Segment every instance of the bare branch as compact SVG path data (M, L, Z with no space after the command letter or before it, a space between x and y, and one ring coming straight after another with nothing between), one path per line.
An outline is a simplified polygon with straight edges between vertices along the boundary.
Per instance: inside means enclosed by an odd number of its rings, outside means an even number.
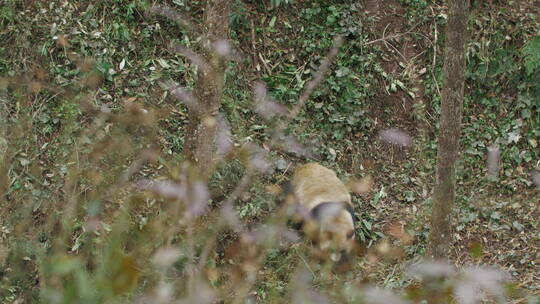
M174 9L166 5L153 5L149 10L149 12L158 15L162 16L173 21L190 32L190 34L197 35L201 32L198 26L191 22L191 18L179 13Z
M183 55L194 64L202 71L205 73L211 70L210 64L206 61L204 57L198 54L189 48L182 45L177 44L171 47L174 51Z
M218 127L216 137L216 141L217 151L219 156L223 156L227 154L232 150L233 146L233 141L232 137L231 128L224 115L219 114L217 117L217 121Z
M323 78L330 68L330 66L333 61L337 56L340 48L344 42L344 38L341 36L337 36L339 37L334 38L333 45L329 51L327 55L322 61L312 80L308 82L298 102L289 114L289 119L291 120L295 118L299 113L304 105L315 89L319 86L323 79Z
M488 176L493 177L491 178L496 178L498 175L500 164L501 151L500 150L498 145L495 144L488 147L487 164Z
M198 113L199 109L199 103L197 99L192 93L187 91L182 87L177 85L171 88L170 89L171 93L179 100L183 102L188 108L189 110L195 112L193 113Z
M277 102L268 96L268 92L266 86L263 82L257 82L253 88L255 103L255 111L266 119L270 119L274 117L283 115L287 112L287 108L283 105Z
M313 79L308 82L298 102L290 111L288 116L275 128L274 135L270 143L271 146L275 146L279 143L281 135L289 123L295 118L296 118L307 101L316 88L320 85L324 77L330 68L331 64L338 54L340 48L344 42L343 36L334 37L333 45L315 73ZM261 92L261 88L259 88L259 93Z

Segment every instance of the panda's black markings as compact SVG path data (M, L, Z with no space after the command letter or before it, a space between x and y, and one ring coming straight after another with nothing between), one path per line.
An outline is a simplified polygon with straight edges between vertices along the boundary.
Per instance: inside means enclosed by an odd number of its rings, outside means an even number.
M288 226L297 231L301 235L302 235L303 237L304 233L303 229L304 221L297 221L290 219L289 218L287 225L288 223Z
M351 216L353 223L354 228L356 225L357 218L354 212L353 208L350 204L338 202L322 202L315 207L309 212L309 216L314 219L318 220L322 220L323 214L324 216L325 209L330 207L333 205L339 205L352 215ZM353 229L353 231L346 236L350 239L354 238L355 234Z
M346 203L334 202L323 202L314 207L310 212L310 216L313 218L318 220L322 219L322 215L324 214L324 210L332 205L341 205L346 211L350 213L354 224L356 222L356 218L353 207L350 205Z
M310 210L309 214L311 218L313 218L317 220L322 220L323 216L325 212L328 208L332 208L332 206L337 205L342 206L340 205L344 205L343 203L335 202L322 202Z
M353 225L356 226L356 221L357 223L358 217L356 215L352 206L348 204L344 204L346 211L348 211L351 215L353 221Z
M343 204L345 205L345 209L351 214L352 221L353 223L353 227L356 227L356 223L358 219L358 218L356 215L352 206L348 204ZM355 231L354 229L349 233L347 234L347 238L349 239L353 239L355 236Z
M281 184L281 189L284 196L290 195L294 195L294 189L291 181L286 181Z

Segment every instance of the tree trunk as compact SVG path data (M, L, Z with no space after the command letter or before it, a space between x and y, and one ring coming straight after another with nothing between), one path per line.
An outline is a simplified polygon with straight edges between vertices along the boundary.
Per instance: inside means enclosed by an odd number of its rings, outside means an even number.
M5 88L1 87L2 83L0 83L0 206L2 206L5 199L7 199L5 195L7 192L9 186L8 165L8 159L7 155L8 145L7 133L8 123L7 119L8 117L7 106L8 100L8 96Z
M186 129L184 149L187 159L197 166L202 177L207 178L212 171L215 149L215 141L217 126L217 117L221 102L221 96L226 64L225 59L214 52L212 44L217 41L227 38L229 27L228 23L230 6L230 0L209 0L204 11L202 28L205 36L203 40L203 55L208 64L208 68L204 69L199 66L198 77L194 90L194 95L198 101L198 106L189 110L189 121Z
M7 133L7 105L8 99L7 94L4 89L0 87L0 166L2 165L5 158L5 155L7 151L7 146L8 146L6 137Z
M438 160L437 179L434 194L428 250L428 256L436 259L448 256L452 242L452 210L455 199L455 163L458 156L461 118L462 114L465 65L465 49L469 4L469 0L451 0L446 31L446 37L444 55L444 65L443 69L444 83L441 100L441 109L437 162Z

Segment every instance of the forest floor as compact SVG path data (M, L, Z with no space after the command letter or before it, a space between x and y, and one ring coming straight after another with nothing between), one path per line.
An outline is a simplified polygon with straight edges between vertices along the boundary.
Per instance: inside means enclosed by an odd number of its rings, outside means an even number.
M317 160L336 170L343 179L372 176L375 182L369 194L354 197L355 210L361 219L357 231L371 251L385 244L401 249L399 257L383 260L358 257L349 275L387 288L404 289L412 283L405 270L424 256L435 171L437 123L446 10L446 1L368 0L360 1L298 1L275 8L252 1L234 1L230 39L246 60L230 64L226 77L222 111L229 121L236 144L265 142L270 124L254 114L251 89L256 81L264 80L274 98L288 107L296 102L305 84L338 33L348 38L328 77L287 131L313 150ZM149 143L134 135L132 146L158 145L166 164L182 160L183 128L187 121L187 109L167 91L173 81L191 89L197 76L185 57L167 47L171 41L195 47L196 41L174 23L148 14L139 1L0 1L0 42L0 87L22 87L29 92L9 91L15 102L8 104L8 118L13 125L9 132L17 146L9 165L10 178L7 194L31 205L31 224L26 231L13 211L15 202L1 208L7 215L0 220L0 267L8 257L6 244L28 239L49 246L55 238L40 230L46 218L57 208L48 204L63 197L69 184L70 165L102 156L100 148L114 151L81 179L81 197L93 192L88 183L98 170L110 172L103 185L117 177L138 148L124 149L131 126L114 133L116 144L104 140L99 133L85 135L93 127L95 110L122 114L132 104L141 104L160 113L157 141ZM505 3L494 1L472 1L471 41L467 48L468 67L460 162L451 259L458 266L484 265L497 266L509 272L516 286L540 297L540 191L530 180L531 171L540 168L538 141L540 137L540 101L533 93L540 91L540 85L526 71L527 56L523 51L534 37L540 36L540 3L536 0L522 0ZM242 220L255 226L275 211L275 197L265 190L288 179L293 167L308 159L273 150L268 157L276 170L261 177L235 205ZM295 250L270 254L256 289L261 300L276 290L281 296L299 258ZM211 184L215 202L228 196L242 177L242 165L234 162L218 169ZM11 291L5 303L16 300L26 290L37 289L38 262L27 268L33 275L26 280L1 281ZM503 149L499 179L486 179L486 148L495 142ZM390 128L403 130L414 139L411 147L397 147L378 141L378 132ZM159 203L132 211L129 218L137 227L145 227L158 212ZM171 165L144 165L137 176L147 178L165 178L177 174ZM164 1L197 18L201 16L200 2ZM113 225L121 204L108 198L103 209L110 213L102 219L104 225ZM73 253L86 245L81 219L72 225L77 227L70 247ZM517 293L514 302L522 302L525 294ZM109 133L116 121L103 126ZM87 144L95 140L99 149ZM224 247L232 237L222 240Z
M540 200L537 189L523 189L514 194L506 195L498 193L495 187L487 185L479 189L477 185L470 187L460 182L458 192L467 197L467 203L461 205L455 216L457 227L453 237L452 252L450 257L458 266L473 265L496 265L512 274L518 286L531 290L534 294L540 294L540 236L538 232L540 213ZM406 131L410 134L421 133L429 133L430 126L410 116L416 104L430 104L426 96L420 71L427 65L426 54L427 45L410 37L416 31L427 33L435 28L424 25L416 28L404 20L407 13L407 6L396 0L382 2L375 0L366 0L364 6L366 15L375 16L373 21L368 24L373 37L380 40L384 54L381 64L385 71L390 74L403 73L403 64L410 74L409 83L416 93L413 99L403 91L380 94L379 99L385 108L389 108L392 116L396 117L393 126ZM426 222L428 212L424 204L415 204L404 209L402 204L396 202L394 197L394 203L387 207L387 213L375 217L375 222L386 223L390 230L398 223L403 227L418 220L419 212ZM393 281L386 276L396 272L395 265L390 265L381 275L385 282ZM492 11L503 10L514 10L507 5L501 4L489 7ZM390 176L377 178L385 180L383 184L391 184L397 182ZM442 7L432 6L431 13L441 13ZM521 10L529 8L528 2L516 5ZM377 149L369 155L384 155L384 151ZM376 166L383 166L382 162L389 162L386 158L375 162ZM428 179L427 184L432 185L434 178L433 174ZM410 261L405 261L404 265L410 265Z

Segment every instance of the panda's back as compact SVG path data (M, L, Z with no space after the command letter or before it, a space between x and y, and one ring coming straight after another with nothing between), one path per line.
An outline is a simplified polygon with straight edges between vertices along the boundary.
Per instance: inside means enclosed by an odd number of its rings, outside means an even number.
M333 171L317 163L309 163L298 167L295 171L292 184L293 184L295 196L299 203L309 210L322 202L334 202L351 204L350 196L347 188L336 175Z

